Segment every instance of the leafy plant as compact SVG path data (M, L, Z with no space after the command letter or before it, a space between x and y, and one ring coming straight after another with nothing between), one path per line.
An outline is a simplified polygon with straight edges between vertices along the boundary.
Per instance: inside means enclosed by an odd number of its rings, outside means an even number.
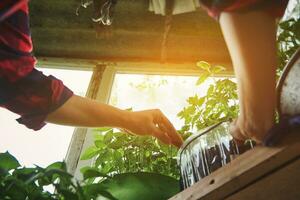
M295 6L295 7L290 15L293 15L287 20L281 21L278 26L277 42L278 46L278 53L279 61L278 74L280 75L284 67L291 57L300 46L300 5L298 2Z
M109 175L132 172L151 172L158 173L179 179L179 173L176 160L177 149L173 147L162 144L157 140L151 137L142 137L128 134L117 129L107 128L99 128L94 130L94 145L88 148L82 156L82 160L92 159L94 164L90 167L85 167L81 170L84 174L86 170L95 170L102 174ZM185 125L181 131L184 138L187 138L194 127L197 127L198 130L223 120L236 117L238 110L236 88L236 84L228 78L223 79L215 78L214 84L210 85L206 95L202 97L194 96L188 99L189 105L180 112L178 116L185 120ZM220 66L212 66L205 62L196 63L204 72L197 81L197 85L203 84L207 78L225 70ZM88 181L94 182L95 178Z
M206 95L199 97L197 94L187 99L188 105L182 111L178 113L178 117L184 120L185 124L182 128L181 132L190 132L194 130L200 130L211 125L218 123L218 122L236 118L238 113L238 107L237 86L235 82L228 78L216 78L215 76L216 74L225 70L222 66L213 66L206 62L202 61L197 63L197 65L200 69L204 71L197 81L197 85L201 85L206 81L208 77L213 77L214 83L210 85L207 91Z
M94 130L94 145L88 148L82 156L82 160L92 159L94 160L92 168L86 167L81 170L83 173L88 169L94 169L103 174L111 175L116 174L132 172L151 172L158 173L177 178L180 176L176 166L176 160L175 158L177 151L174 147L163 144L156 139L148 136L142 137L126 133L117 129L107 128L99 128Z
M0 199L3 200L91 200L95 199L100 195L110 199L115 199L107 190L103 185L97 184L89 184L82 186L78 181L74 180L73 176L67 173L65 162L56 162L45 168L38 167L38 166L30 168L21 167L17 159L7 152L5 153L0 153ZM50 192L44 187L51 187L52 186L56 192Z
M179 192L179 184L176 179L158 174L150 173L131 173L119 174L112 177L106 175L94 169L87 169L84 173L84 180L81 182L76 181L73 176L67 173L65 162L56 162L45 168L38 167L38 166L30 168L21 167L17 159L7 152L5 153L0 153L0 200L91 200L95 199L116 200L126 200L151 199L163 200L172 196ZM106 177L101 181L94 183L86 181L93 178L102 178ZM52 186L55 191L50 192L49 189Z
M120 200L165 200L171 197L176 194L180 191L179 183L176 179L156 173L136 172L138 173L124 173L115 175L112 179L107 179L101 183L103 186L107 187L109 192L115 197ZM102 198L98 199L102 200Z
M109 176L122 173L141 172L154 172L178 178L179 176L175 157L177 153L177 149L162 144L155 139L150 137L139 137L134 135L130 135L120 130L109 128L100 128L94 130L95 139L94 145L87 149L81 159L85 160L89 159L93 159L93 165L82 169L86 179L91 183L103 181L100 179L96 179L92 176L87 176L91 171L96 174L104 176ZM206 62L201 61L196 64L203 72L198 79L196 84L201 85L205 83L209 77L213 77L213 84L210 84L205 95L201 96L197 95L192 96L187 99L188 105L183 110L178 113L178 117L184 120L184 125L179 131L185 140L192 132L197 131L222 121L236 118L239 112L237 90L237 84L230 78L219 78L215 75L226 70L221 66L213 66ZM287 61L299 46L300 37L299 19L293 18L279 24L280 30L278 33L278 49L280 60L280 72ZM158 85L149 85L145 84L139 85L139 89L150 89ZM158 84L165 84L163 82Z

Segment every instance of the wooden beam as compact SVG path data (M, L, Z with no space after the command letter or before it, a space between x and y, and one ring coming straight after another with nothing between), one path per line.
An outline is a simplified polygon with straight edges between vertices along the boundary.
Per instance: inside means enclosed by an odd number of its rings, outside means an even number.
M99 65L105 65L108 67L113 67L117 73L135 73L146 74L169 75L199 75L204 72L197 67L195 62L171 63L149 62L135 62L117 61L90 59L79 59L69 58L47 57L38 57L38 66L43 67L49 67L53 68L64 69L68 68L82 70L92 70L94 66ZM218 64L216 65L221 65L227 68L227 70L217 75L217 76L228 77L232 77L234 73L232 69L231 63L210 63L213 65Z
M109 38L97 38L95 30L67 29L48 28L32 28L32 33L35 55L40 56L77 58L86 59L102 59L114 61L125 61L129 62L136 61L161 62L161 52L162 34L147 32L142 32L122 30L115 30L114 35ZM167 44L166 61L171 62L196 62L200 60L211 62L216 62L220 63L225 62L230 62L230 57L225 44L223 37L215 37L211 34L205 37L198 35L182 35L170 34Z
M230 196L225 200L238 200L236 199L245 200L249 200L258 199L265 200L269 199L274 200L293 200L300 199L300 193L299 189L300 183L300 158L299 158L285 166L271 174L256 182L250 185L244 189Z
M197 183L171 198L170 200L195 200L202 199L200 200L223 199L230 198L231 196L238 195L239 191L247 191L246 188L251 188L253 184L261 180L267 176L271 176L267 179L272 179L272 174L277 172L290 163L297 160L297 164L291 167L298 166L298 162L300 155L300 135L298 131L297 133L290 133L278 146L270 148L271 147L258 146L251 150L241 155L237 158L227 165L214 172ZM265 190L265 193L272 193L273 190L269 191ZM295 175L299 181L299 174L295 174ZM291 185L291 187L300 187L295 185Z

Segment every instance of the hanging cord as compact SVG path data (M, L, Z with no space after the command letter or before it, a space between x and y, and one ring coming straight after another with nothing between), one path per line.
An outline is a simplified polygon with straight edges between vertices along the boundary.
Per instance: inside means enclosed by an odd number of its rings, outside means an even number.
M162 63L166 62L167 54L167 42L168 38L171 28L172 22L172 18L174 6L174 0L166 0L165 15L166 13L165 19L164 32L161 45L161 61Z
M81 0L80 4L79 5L76 10L76 15L79 16L80 12L79 12L81 8L86 8L90 6L92 3L93 5L93 0L87 0L89 1L85 0Z
M93 4L94 8L94 11L92 19L93 22L97 23L102 25L109 26L112 24L113 18L113 11L115 6L117 2L117 0L81 0L81 2L79 6L76 10L76 15L79 15L80 8L86 8Z
M117 0L108 0L104 1L94 0L94 17L92 18L93 22L99 23L108 26L112 24L113 19L113 15L114 7L117 2Z

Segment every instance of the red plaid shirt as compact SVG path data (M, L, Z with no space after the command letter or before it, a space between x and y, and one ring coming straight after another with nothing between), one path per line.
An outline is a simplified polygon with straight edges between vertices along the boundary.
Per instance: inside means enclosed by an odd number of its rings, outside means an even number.
M263 10L269 13L273 16L277 17L281 17L284 13L286 7L289 0L200 0L200 2L207 11L209 15L215 18L216 19L218 19L221 12L236 12L248 10Z
M65 103L73 94L69 89L65 87L61 81L52 76L46 76L41 72L34 68L36 61L35 57L32 54L32 41L30 36L29 21L29 14L27 1L21 0L1 0L0 3L0 106L20 115L21 116L17 121L31 129L38 130L44 126L47 115L55 110Z

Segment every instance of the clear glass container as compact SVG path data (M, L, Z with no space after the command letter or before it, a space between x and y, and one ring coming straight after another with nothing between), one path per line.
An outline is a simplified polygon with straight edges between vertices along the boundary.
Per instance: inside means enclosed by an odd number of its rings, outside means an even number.
M189 137L184 143L180 149L178 153L177 161L180 168L181 177L181 181L183 189L184 189L192 185L196 182L207 176L216 170L225 165L242 153L254 147L254 142L248 141L243 145L238 146L233 139L229 132L229 126L230 122L221 122L195 134Z

